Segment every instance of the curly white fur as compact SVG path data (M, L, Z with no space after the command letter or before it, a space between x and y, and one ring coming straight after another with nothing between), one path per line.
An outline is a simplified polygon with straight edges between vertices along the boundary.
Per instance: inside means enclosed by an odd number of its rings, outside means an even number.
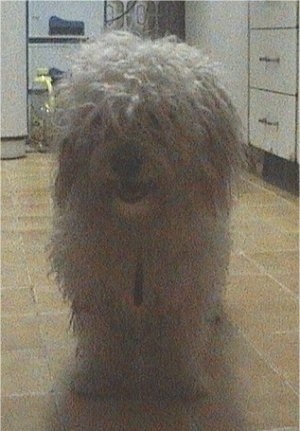
M242 138L239 118L226 93L218 81L215 66L196 49L169 37L157 41L143 40L127 32L104 33L100 40L86 46L74 63L72 74L59 88L58 101L63 110L64 126L60 131L59 165L55 188L56 220L51 259L64 295L71 301L74 327L78 336L78 359L81 369L77 377L77 388L83 392L113 396L150 397L192 397L203 393L211 394L233 405L230 371L223 372L231 361L224 356L224 334L222 330L222 296L230 248L228 221L231 202L231 189L240 167ZM140 307L133 303L132 293L139 262L143 267L143 302ZM135 176L126 170L127 163L138 163ZM234 423L230 429L243 429L237 414Z

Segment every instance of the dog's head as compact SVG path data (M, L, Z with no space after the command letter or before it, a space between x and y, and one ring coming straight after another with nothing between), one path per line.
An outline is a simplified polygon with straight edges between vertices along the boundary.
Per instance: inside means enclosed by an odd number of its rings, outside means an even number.
M241 131L239 118L226 93L218 82L214 66L196 49L170 38L155 41L145 40L125 32L108 32L98 41L87 45L75 62L71 77L60 86L58 99L67 120L61 130L59 166L55 192L58 206L63 209L77 193L93 197L93 205L112 209L125 216L139 216L157 212L170 203L180 202L188 196L200 196L211 207L228 208L232 179L238 171L241 153Z

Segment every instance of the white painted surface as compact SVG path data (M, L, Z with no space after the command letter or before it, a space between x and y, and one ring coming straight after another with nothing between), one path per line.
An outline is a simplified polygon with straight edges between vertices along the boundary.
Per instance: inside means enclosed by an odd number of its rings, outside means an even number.
M10 158L19 157L25 154L25 138L27 135L27 104L26 73L27 62L26 59L26 1L1 1L1 140L4 143L1 149L1 158ZM14 140L9 140L6 138L14 138Z
M297 149L297 109L299 113L299 103L296 96L299 86L299 75L297 69L297 64L299 60L299 39L299 31L295 28L297 20L297 2L280 2L263 1L259 2L250 2L250 88L251 88L249 121L250 125L250 141L252 145L288 160L294 161L300 158ZM258 119L267 119L266 123L261 122L258 125ZM278 127L273 126L278 123Z
M99 0L95 1L82 1L67 0L51 1L29 0L29 37L49 37L49 19L53 16L57 16L63 20L84 21L85 36L91 38L95 38L99 36L103 30L104 18L104 1Z
M297 1L280 1L269 0L265 1L250 1L250 12L251 28L273 28L292 27L296 27L297 17Z
M297 29L276 29L274 30L252 30L250 40L250 86L263 89L295 95L297 92L297 55L296 51Z
M212 60L219 62L224 66L224 74L222 78L224 83L232 97L233 101L237 108L242 119L246 132L248 113L248 6L247 1L186 1L186 42L200 48L209 55Z
M250 116L250 141L253 146L260 148L270 153L291 161L295 161L295 154L296 102L295 97L264 91L259 91L251 89L250 94L250 101L251 105Z

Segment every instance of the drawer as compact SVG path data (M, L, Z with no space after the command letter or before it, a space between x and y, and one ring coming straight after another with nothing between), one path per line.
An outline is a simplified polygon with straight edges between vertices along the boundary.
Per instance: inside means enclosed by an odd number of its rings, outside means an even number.
M250 143L254 146L276 155L285 159L295 161L296 155L296 97L277 94L256 90L250 90L250 97L249 127L250 135Z
M49 69L53 67L61 70L66 72L70 70L72 64L71 60L76 53L80 48L80 44L75 43L69 44L55 44L47 43L45 44L30 44L28 51L28 70L29 80L28 84L30 89L32 89L33 81L36 76L38 68L47 68Z
M296 27L297 21L297 1L275 1L271 0L267 1L249 1L250 9L250 28L271 28L278 27L276 28L289 27Z
M252 30L250 34L250 86L253 87L295 95L297 91L297 83L296 79L297 73L297 29L287 29L285 30Z

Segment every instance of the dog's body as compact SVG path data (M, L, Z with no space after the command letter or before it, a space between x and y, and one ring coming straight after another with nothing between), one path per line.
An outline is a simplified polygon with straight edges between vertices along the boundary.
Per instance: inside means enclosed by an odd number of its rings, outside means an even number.
M231 202L231 185L239 165L241 140L239 120L227 96L216 80L214 69L198 51L174 40L145 41L126 33L107 33L97 42L87 47L78 61L71 79L63 85L60 91L69 116L61 141L58 172L55 191L56 207L56 226L52 246L52 263L65 296L71 301L73 324L78 337L77 358L79 369L75 384L78 390L93 395L135 398L176 398L193 399L204 394L212 394L231 401L232 389L227 360L224 354L225 339L222 330L222 296L230 250L228 227Z

